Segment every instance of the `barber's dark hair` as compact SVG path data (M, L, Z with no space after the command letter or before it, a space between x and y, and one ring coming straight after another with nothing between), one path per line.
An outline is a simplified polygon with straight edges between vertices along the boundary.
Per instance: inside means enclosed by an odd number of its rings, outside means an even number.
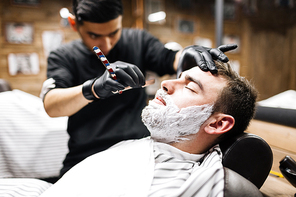
M223 76L227 81L227 85L222 90L219 95L217 100L214 105L213 109L213 113L219 112L230 115L234 117L235 121L234 127L229 131L221 135L219 139L217 139L221 141L238 135L244 132L247 128L249 124L255 113L255 107L257 96L257 91L253 85L249 81L243 77L239 76L231 67L228 63L223 63L216 60L216 65L218 69L218 73L217 74Z
M123 14L123 8L121 0L73 0L73 11L76 18L76 22L80 25L82 25L84 20L85 21L97 23L104 23L117 18L118 16Z

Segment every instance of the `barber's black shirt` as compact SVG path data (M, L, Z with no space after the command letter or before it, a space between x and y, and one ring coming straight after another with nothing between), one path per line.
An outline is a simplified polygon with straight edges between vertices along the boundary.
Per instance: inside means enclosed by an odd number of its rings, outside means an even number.
M149 135L148 131L141 121L141 112L146 103L147 96L144 89L133 89L110 97L106 99L98 100L89 104L73 115L69 117L68 124L68 131L70 138L68 145L70 150L64 161L64 166L60 173L63 174L76 164L92 154L102 151L122 140L142 138ZM110 52L107 57L110 63L117 61L123 61L137 65L144 74L147 69L153 71L161 75L175 73L173 67L173 63L176 52L166 49L160 41L145 31L132 29L123 29L120 40ZM105 68L93 52L87 49L80 39L62 46L49 54L48 63L47 77L55 79L56 88L67 88L83 84L85 81L99 76L104 73Z

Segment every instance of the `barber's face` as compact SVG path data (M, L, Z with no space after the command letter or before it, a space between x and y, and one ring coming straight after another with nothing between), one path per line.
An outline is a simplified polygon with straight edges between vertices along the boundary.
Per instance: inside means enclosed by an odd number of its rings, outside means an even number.
M122 29L122 16L119 16L119 17L115 19L105 23L96 23L84 21L83 24L78 26L77 29L85 45L91 50L95 46L99 47L102 52L106 55L108 55L108 54L112 48L113 48L120 38Z
M213 104L217 99L218 95L222 89L226 86L226 80L220 76L212 75L211 72L206 72L202 71L199 67L195 67L182 73L180 79L169 80L163 81L161 85L162 89L167 92L168 95L170 95L175 104L181 109L186 107L200 105L209 104ZM153 101L161 105L166 105L165 101L161 97L156 96L156 97Z

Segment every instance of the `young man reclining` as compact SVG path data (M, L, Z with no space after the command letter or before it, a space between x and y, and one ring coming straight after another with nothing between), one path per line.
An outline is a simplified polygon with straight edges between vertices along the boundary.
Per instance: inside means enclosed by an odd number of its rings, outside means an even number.
M76 165L41 196L67 196L71 197L78 196L186 196L223 196L224 176L222 162L222 155L218 143L222 140L241 133L246 129L254 113L257 93L253 86L245 79L237 75L227 63L215 62L219 72L215 73L202 71L199 67L194 67L182 73L179 79L163 81L160 89L157 93L154 100L150 101L148 106L142 111L142 120L151 133L151 137L135 140L123 141L107 150L93 155Z

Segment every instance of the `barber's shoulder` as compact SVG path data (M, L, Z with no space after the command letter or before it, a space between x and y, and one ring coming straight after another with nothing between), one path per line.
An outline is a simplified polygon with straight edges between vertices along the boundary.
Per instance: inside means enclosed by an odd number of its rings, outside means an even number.
M83 44L81 40L75 40L70 42L69 42L61 45L57 48L51 51L50 56L52 55L57 56L77 56L74 54L81 54L85 53L86 54L90 53L86 46Z

